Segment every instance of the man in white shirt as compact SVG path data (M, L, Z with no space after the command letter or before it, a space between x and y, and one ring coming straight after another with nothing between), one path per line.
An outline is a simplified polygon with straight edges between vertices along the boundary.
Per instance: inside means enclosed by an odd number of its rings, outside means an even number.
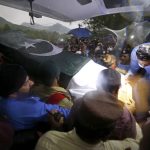
M139 148L139 144L138 144L142 136L141 130L139 126L137 124L138 135L137 133L136 139L127 138L121 141L117 140L106 140L108 139L110 134L113 129L117 119L121 116L123 111L121 106L117 103L115 102L116 98L110 94L93 92L88 92L90 93L85 94L81 99L77 100L73 107L72 113L72 117L74 117L75 129L69 132L66 132L50 131L43 135L39 140L37 144L35 149L38 150L88 150L128 150L126 149L134 150L138 150Z

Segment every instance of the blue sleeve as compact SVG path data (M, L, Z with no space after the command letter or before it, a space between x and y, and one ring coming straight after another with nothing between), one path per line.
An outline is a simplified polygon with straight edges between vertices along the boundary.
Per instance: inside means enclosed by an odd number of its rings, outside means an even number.
M38 100L37 99L36 104L34 108L38 111L36 112L39 113L39 117L40 117L44 116L48 114L48 111L55 110L59 111L60 113L64 115L65 118L67 118L70 112L70 109L64 108L58 105L47 104Z
M70 110L71 109L64 108L58 105L46 104L45 103L46 107L45 105L46 110L52 111L50 110L56 110L60 112L60 113L64 115L65 119L66 118L69 116Z
M131 56L130 69L130 70L134 75L140 67L139 67L137 58L136 54L137 48L134 48L132 51Z

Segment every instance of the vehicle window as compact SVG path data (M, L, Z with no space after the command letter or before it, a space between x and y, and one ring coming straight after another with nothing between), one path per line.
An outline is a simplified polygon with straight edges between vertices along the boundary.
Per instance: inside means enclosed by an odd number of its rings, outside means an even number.
M132 6L141 5L142 3L138 0L134 1L134 2L127 0L114 0L116 1L108 0L103 0L106 7L106 8L110 9L108 8L115 8L128 6Z

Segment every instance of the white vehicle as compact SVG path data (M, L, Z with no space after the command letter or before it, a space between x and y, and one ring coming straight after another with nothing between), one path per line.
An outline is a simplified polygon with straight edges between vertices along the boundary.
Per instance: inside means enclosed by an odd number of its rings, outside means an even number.
M31 12L31 5L34 16L45 16L56 19L69 22L73 21L86 19L97 16L102 16L102 15L119 13L132 12L143 12L146 16L150 15L150 1L148 0L0 0L0 4L29 12Z

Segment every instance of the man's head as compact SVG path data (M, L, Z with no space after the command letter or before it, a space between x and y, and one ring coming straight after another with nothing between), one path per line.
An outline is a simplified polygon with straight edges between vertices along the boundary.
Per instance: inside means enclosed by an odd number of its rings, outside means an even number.
M29 92L30 88L33 83L34 82L30 81L26 71L25 72L24 68L19 65L15 64L2 64L0 67L0 96L5 97L10 97L8 96L16 92L22 93L26 93Z
M81 139L85 141L93 144L98 142L101 140L106 140L108 137L110 133L114 128L117 120L118 119L121 117L123 111L121 106L117 103L118 101L114 96L108 93L93 91L95 92L90 92L86 94L80 99L76 101L75 100L74 113L74 123L76 131L76 132Z
M129 49L124 49L121 51L120 58L120 63L124 65L128 65L130 62L130 56L131 50Z
M105 69L101 71L98 77L97 84L97 88L100 92L100 90L104 90L105 91L113 94L116 95L118 94L118 91L120 87L121 83L121 76L119 72L118 74L118 72L114 70L109 68L110 69Z
M40 64L39 66L39 70L37 76L38 76L41 83L47 86L53 86L54 83L57 79L57 81L59 80L60 70L56 64L54 63L56 62L50 61L45 61L45 62Z
M150 64L150 43L146 43L141 45L140 45L137 50L136 54L138 61L140 67L144 68L145 66L149 66Z
M101 61L105 61L103 59L105 58L106 54L108 54L107 50L101 49L102 50L97 50L95 53L95 57L101 60Z

